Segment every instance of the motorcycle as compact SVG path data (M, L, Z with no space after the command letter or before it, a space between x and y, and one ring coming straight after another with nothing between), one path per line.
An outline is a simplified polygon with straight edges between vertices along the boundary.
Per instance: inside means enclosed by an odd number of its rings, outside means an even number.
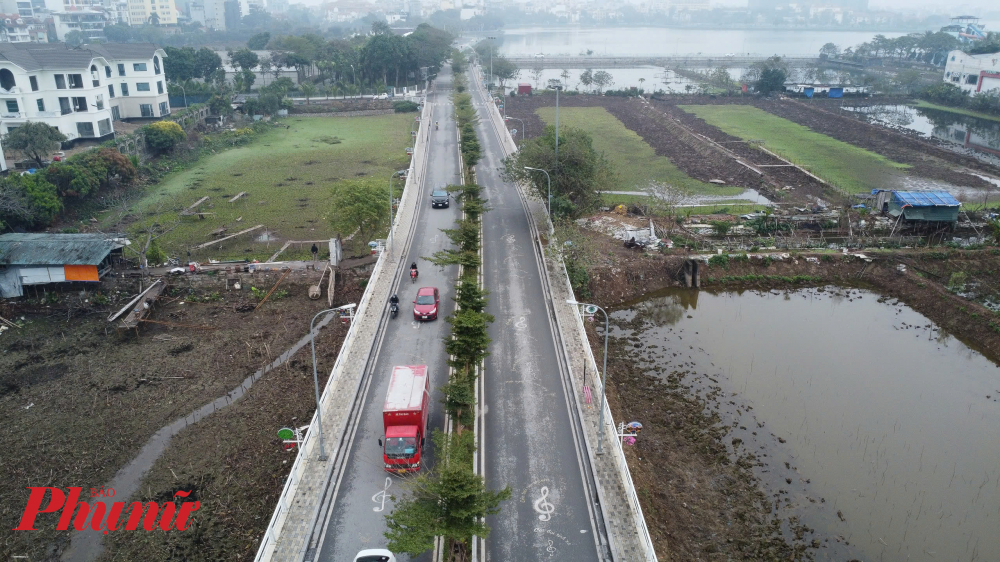
M394 318L393 319L397 316L399 309L399 307L397 303L390 303L390 310L391 318Z
M418 270L414 269L411 269L410 272L411 280L411 284L415 282L418 276Z

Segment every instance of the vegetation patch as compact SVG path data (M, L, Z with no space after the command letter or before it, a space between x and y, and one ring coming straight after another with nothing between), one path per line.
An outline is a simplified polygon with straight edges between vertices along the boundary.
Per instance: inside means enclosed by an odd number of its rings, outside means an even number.
M138 239L144 230L158 228L167 231L157 240L163 251L172 256L186 255L188 248L213 240L213 236L226 236L256 225L264 225L269 234L262 243L243 237L210 253L213 259L266 259L281 246L273 239L324 239L338 234L333 219L335 194L339 186L347 180L330 180L331 177L355 177L359 174L387 178L396 170L406 167L408 159L404 150L409 142L407 124L410 118L402 115L384 115L371 117L339 119L296 118L285 121L290 127L276 127L260 136L267 149L252 145L239 147L209 156L190 169L173 174L148 190L146 196L130 209L131 216L139 215L140 219L128 227L129 234ZM210 198L195 209L204 216L180 213L206 195ZM105 226L112 227L125 217L113 210L104 220ZM247 194L230 203L231 196L241 192ZM336 149L330 147L332 138L338 141ZM345 238L352 232L340 232Z
M635 132L629 129L618 119L602 107L562 107L559 112L560 128L571 127L583 130L592 136L594 149L599 153L603 153L610 163L617 176L616 188L624 191L645 189L653 182L665 183L691 194L733 195L741 192L743 188L715 185L694 179L675 166L668 158L661 156ZM535 112L548 125L555 125L555 107L542 107Z
M815 174L847 194L883 187L896 174L910 166L895 162L872 152L815 132L806 127L751 106L743 105L687 105L678 107L693 114L726 133L743 139L761 141L765 148L780 155Z

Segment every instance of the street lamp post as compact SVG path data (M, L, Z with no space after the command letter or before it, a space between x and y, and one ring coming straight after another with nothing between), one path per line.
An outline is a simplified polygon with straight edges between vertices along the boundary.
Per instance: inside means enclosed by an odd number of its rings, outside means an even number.
M356 88L357 86L356 71L354 66L353 64L349 64L352 69L353 81Z
M537 168L528 167L524 167L525 170L536 171L540 171L546 174L548 185L548 215L550 226L550 234L554 229L552 218L551 201L551 181L550 177L549 172L543 169Z
M180 84L176 84L178 87L182 89L182 91L184 102L184 107L187 108L188 104L186 98L186 92L185 88L181 85Z
M554 171L558 172L558 159L559 137L559 93L561 89L561 86L556 86L556 107L555 130L555 162Z
M329 460L325 452L322 425L322 420L321 401L318 380L315 346L315 337L314 324L316 319L321 315L327 313L341 310L353 305L345 305L345 306L323 310L315 314L310 324L310 338L312 357L314 380L316 405L317 429L319 440L319 445L320 451L319 460L324 461Z
M600 408L598 432L598 448L596 454L600 455L603 454L603 440L604 428L603 423L604 413L606 406L606 385L609 326L608 315L604 309L596 305L578 302L572 299L567 299L566 303L574 305L592 306L601 311L605 317L605 333L604 350L602 380L602 403Z
M512 119L516 120L520 122L522 126L522 142L524 142L524 121L516 117L508 116L504 118L505 120Z

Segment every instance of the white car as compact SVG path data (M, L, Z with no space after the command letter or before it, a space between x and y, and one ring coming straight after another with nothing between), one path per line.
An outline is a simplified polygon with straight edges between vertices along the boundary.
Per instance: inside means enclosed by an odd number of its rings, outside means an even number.
M390 551L385 549L367 549L358 553L354 558L354 562L396 562L396 559Z
M746 220L754 220L766 216L766 212L758 210L748 214L741 215L740 218Z
M386 93L381 93L383 94L379 94L374 98L377 99L384 100L389 99L389 95Z

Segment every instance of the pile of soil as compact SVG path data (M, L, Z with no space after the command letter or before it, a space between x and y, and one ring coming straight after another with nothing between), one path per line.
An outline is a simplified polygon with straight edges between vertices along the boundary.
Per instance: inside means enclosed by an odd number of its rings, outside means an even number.
M7 415L0 437L0 472L8 476L0 486L0 522L5 528L0 546L1 557L26 556L33 560L57 560L69 543L69 533L54 530L59 513L39 515L34 532L14 532L28 497L27 486L100 488L137 453L156 430L225 394L307 334L312 315L326 307L326 300L308 300L308 286L316 280L296 273L255 313L249 285L269 289L281 274L260 275L240 291L226 291L224 279L201 275L189 285L184 279L166 292L149 318L166 324L144 323L137 332L116 333L106 316L122 304L76 308L68 320L64 302L48 305L26 302L7 304L7 317L25 318L25 327L0 335L0 407ZM110 533L104 557L130 560L252 558L295 456L285 453L276 433L280 427L308 424L314 405L311 361L308 346L282 367L264 375L240 401L181 432L146 477L134 499L166 501L178 490L194 490L190 498L203 502L191 529L182 533ZM316 338L321 385L334 362L347 327L333 324ZM356 301L362 293L357 278L351 278L338 288L336 305Z

